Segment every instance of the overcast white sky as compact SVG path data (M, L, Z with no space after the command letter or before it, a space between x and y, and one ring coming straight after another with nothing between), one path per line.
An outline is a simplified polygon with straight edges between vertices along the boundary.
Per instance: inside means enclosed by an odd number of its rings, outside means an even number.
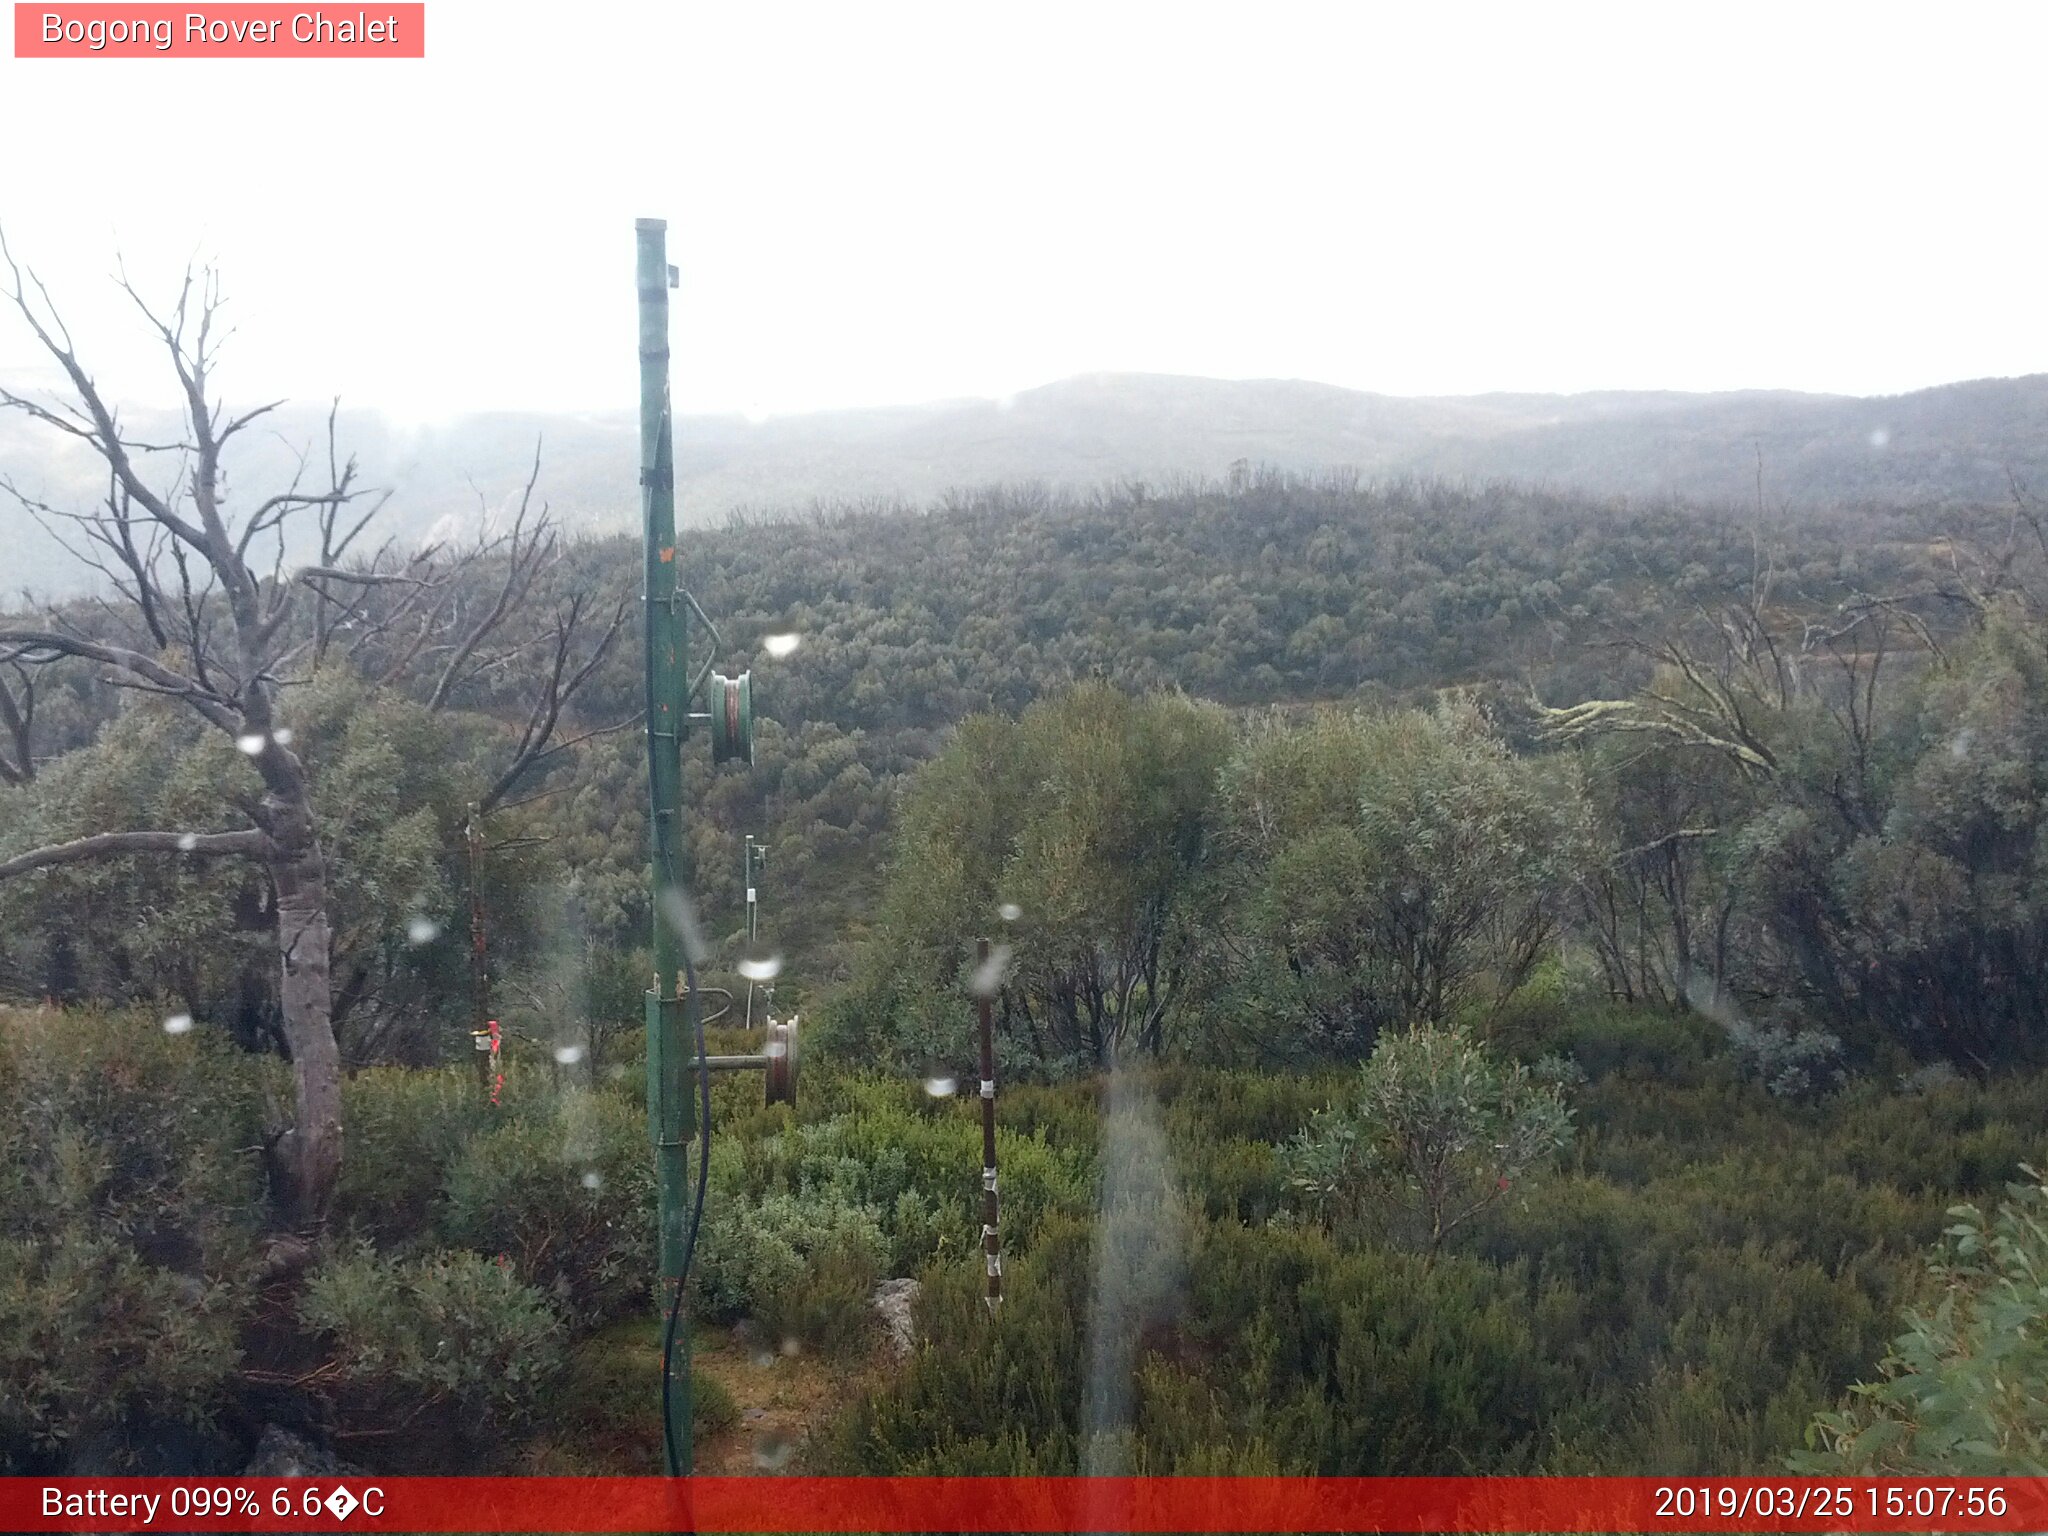
M105 281L117 249L144 285L168 284L191 251L219 258L234 299L233 388L380 406L419 420L499 407L609 408L634 399L632 219L666 216L684 287L676 297L676 394L684 409L767 412L1007 393L1074 373L1113 370L1313 379L1394 393L1768 386L1871 393L2048 368L2040 70L2048 52L2048 5L1852 4L1117 4L624 4L429 0L426 61L0 61L0 223L56 291L105 374L132 388L131 328ZM20 327L0 325L0 372L28 361Z

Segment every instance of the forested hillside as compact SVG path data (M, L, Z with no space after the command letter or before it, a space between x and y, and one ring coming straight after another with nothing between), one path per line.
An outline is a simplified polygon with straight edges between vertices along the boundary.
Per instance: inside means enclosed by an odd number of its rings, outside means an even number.
M2048 848L2048 568L2037 506L1754 510L1263 472L1172 490L963 492L927 513L845 510L735 522L684 540L684 580L723 633L722 670L752 666L763 725L751 768L687 753L689 882L710 947L703 983L741 993L741 836L766 840L763 931L810 1029L803 1103L761 1111L756 1084L721 1082L705 1255L691 1293L707 1358L699 1426L714 1447L775 1350L718 1341L784 1338L835 1399L759 1465L870 1471L1686 1471L1949 1464L1912 1433L1913 1366L1887 1366L1890 1397L1844 1400L1942 1288L1963 1309L1957 1371L1999 1345L1996 1267L1922 1262L1957 1200L2023 1235L2041 1151L2048 927L2031 895ZM640 572L632 540L506 545L299 611L279 713L328 847L346 1151L322 1238L281 1251L259 1155L284 1100L273 887L259 864L148 852L0 880L0 1094L10 1138L0 1279L0 1456L10 1468L237 1464L264 1425L286 1424L365 1466L643 1471L655 1384L647 1334L652 1202L638 1076L648 923L638 635L599 641ZM232 828L261 795L258 758L161 688L128 688L15 643L0 862L121 827ZM969 1103L972 943L995 939L1009 1299L991 1324L977 1301L978 1145ZM2033 1466L2039 1399L1998 1388L1954 1411L1998 1466ZM889 1275L923 1278L922 1336L983 1342L876 1358L869 1290ZM470 1072L478 926L511 1066L495 1107ZM119 609L76 603L35 620L79 647L148 641ZM507 784L548 698L561 716Z
M998 401L976 400L765 418L688 416L677 423L677 506L685 523L715 526L734 511L773 512L816 505L931 506L957 487L1040 485L1071 496L1119 483L1224 479L1239 462L1298 474L1438 477L1475 486L1498 480L1550 485L1582 497L1671 498L1751 507L1761 486L1770 507L1941 507L2004 500L2014 479L2037 488L2047 482L2048 376L1979 380L1873 399L1761 390L1712 394L1642 391L1407 399L1298 380L1228 380L1115 374L1066 379ZM344 440L361 459L366 482L395 491L383 528L409 542L439 537L500 514L539 441L545 445L550 495L565 526L581 534L626 531L634 520L634 418L625 411L481 415L410 425L343 401ZM96 494L90 455L0 415L0 461L26 490L54 501ZM17 505L0 502L0 533L19 549L11 589L76 591L85 575ZM278 413L272 434L236 445L235 468L254 481L288 477L297 452L322 438L325 410L301 406ZM143 408L130 417L145 436L176 425Z
M1234 487L1065 499L1038 490L961 494L930 515L839 512L734 525L693 535L683 546L684 577L725 633L725 669L753 666L764 720L756 765L744 773L691 757L696 881L708 913L736 921L740 835L751 830L777 845L768 909L808 977L842 973L852 936L869 917L895 782L938 750L949 727L979 710L1011 715L1075 679L1104 678L1131 693L1174 688L1237 710L1327 702L1373 706L1426 699L1439 687L1477 687L1500 708L1503 728L1520 733L1532 698L1560 705L1631 690L1654 671L1649 645L1746 593L1768 560L1774 623L1791 629L1866 595L1910 593L1940 631L1958 630L1970 614L1955 562L1986 582L2013 523L2008 509L1946 514L1878 510L1757 516L1675 502L1638 507L1502 486L1475 493L1428 481L1367 484L1266 474ZM535 852L595 943L630 947L644 940L639 732L621 729L553 759L529 786L554 842ZM146 755L147 724L100 732L123 698L78 668L53 674L40 703L36 753L56 756L94 740L109 765ZM538 617L565 593L627 593L638 583L638 546L621 538L572 544L524 599ZM642 702L638 645L619 644L571 703L565 737L629 722ZM516 720L536 684L537 654L524 653L465 680L434 711L450 721ZM460 871L450 865L447 892L424 910L458 945ZM439 670L376 694L391 709L427 704ZM499 572L482 564L459 577L482 608ZM799 637L787 660L760 649L769 634ZM463 789L440 790L444 818L459 820ZM374 672L396 658L369 648L357 664ZM472 753L490 745L464 725Z

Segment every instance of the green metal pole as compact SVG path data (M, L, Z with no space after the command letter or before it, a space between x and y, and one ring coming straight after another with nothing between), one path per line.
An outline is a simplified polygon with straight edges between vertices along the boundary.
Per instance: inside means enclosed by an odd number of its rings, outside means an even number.
M684 940L676 921L681 899L679 864L683 844L681 749L688 722L687 617L679 597L674 504L672 423L669 405L669 289L674 279L665 257L665 220L636 220L641 402L641 475L645 539L646 727L649 759L653 985L646 995L647 1097L657 1181L659 1266L666 1302L681 1276L688 1215L688 1146L696 1131L692 1094L693 1041L688 1012L698 1001L684 983ZM683 1471L691 1466L688 1330L682 1328L677 1341L684 1407L677 1433Z

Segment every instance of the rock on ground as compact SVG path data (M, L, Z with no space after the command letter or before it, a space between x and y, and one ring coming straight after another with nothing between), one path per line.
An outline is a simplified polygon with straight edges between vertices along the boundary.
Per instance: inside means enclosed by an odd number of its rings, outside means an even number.
M275 1424L266 1424L243 1475L249 1477L298 1477L352 1474L357 1470L343 1463L331 1452Z
M906 1278L884 1280L873 1292L872 1303L881 1319L892 1350L899 1359L906 1358L913 1352L917 1339L914 1311L914 1303L921 1289L920 1281Z

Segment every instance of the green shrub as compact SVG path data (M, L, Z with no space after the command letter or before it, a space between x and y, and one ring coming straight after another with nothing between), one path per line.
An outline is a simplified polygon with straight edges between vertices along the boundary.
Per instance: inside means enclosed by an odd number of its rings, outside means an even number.
M998 1116L1001 1127L1026 1138L1039 1139L1064 1150L1094 1147L1096 1141L1100 1108L1100 1084L1092 1079L1054 1083L1003 1083L999 1085ZM1161 1068L1158 1073L1164 1080L1173 1069Z
M1173 1144L1175 1167L1185 1185L1200 1201L1204 1212L1212 1218L1258 1223L1286 1209L1292 1190L1282 1152L1266 1142L1233 1137L1210 1142L1177 1135Z
M643 1305L655 1241L653 1172L642 1111L610 1095L577 1091L549 1101L546 1108L511 1120L467 1142L447 1175L442 1228L449 1240L487 1255L506 1255L521 1279L538 1288L580 1329L631 1313Z
M1135 1472L1700 1472L1769 1470L1886 1347L1948 1205L1987 1194L2048 1132L2043 1078L1861 1078L1816 1103L1790 1103L1738 1078L1721 1030L1676 1015L1545 1003L1527 1009L1519 1056L1567 1050L1591 1075L1573 1094L1575 1144L1557 1175L1512 1181L1433 1266L1384 1246L1371 1221L1311 1225L1289 1212L1290 1139L1361 1082L1358 1072L1287 1075L1148 1066L1188 1217L1168 1288L1130 1340L1126 1421L1084 1423L1094 1345L1101 1083L1007 1087L1000 1105L1007 1301L992 1319L982 1303L978 1104L844 1069L807 1076L804 1111L760 1107L758 1081L717 1080L711 1200L693 1299L706 1314L753 1317L765 1338L841 1350L866 1339L879 1275L921 1274L920 1328L930 1346L818 1434L831 1471L1073 1473L1107 1455ZM349 1459L396 1469L501 1468L505 1430L547 1423L524 1452L561 1471L653 1470L661 1458L653 1426L652 1182L638 1081L562 1094L537 1070L489 1112L459 1071L365 1071L347 1085L348 1146L337 1218L386 1250L350 1247L310 1278L304 1316ZM242 1356L262 1214L262 1103L281 1067L225 1049L205 1028L169 1037L155 1018L0 1016L0 1468L50 1473L81 1457L114 1471L178 1443L215 1445L251 1408ZM1982 1275L1955 1283L1949 1329L1839 1418L1845 1436L1912 1414L1906 1448L1843 1442L1875 1467L1937 1466L1941 1415L1992 1429L1951 1432L1950 1461L2008 1442L2040 1383L2027 1375L2035 1325L2012 1337L1990 1327L2011 1285ZM2001 1270L1999 1242L2030 1240L2000 1212L1944 1273ZM715 1380L698 1376L697 1426L710 1435L732 1409Z
M1305 1072L1202 1071L1175 1065L1152 1074L1170 1131L1204 1139L1235 1137L1277 1144L1293 1137L1350 1086L1353 1073L1332 1071Z
M332 1351L327 1389L344 1420L387 1436L391 1464L466 1453L532 1420L566 1364L566 1329L542 1293L518 1280L510 1265L469 1253L443 1253L415 1259L391 1259L361 1247L325 1262L307 1281L297 1306L301 1323L327 1341ZM431 1426L432 1434L404 1434Z
M1404 1036L1383 1036L1358 1075L1352 1101L1316 1117L1288 1151L1292 1180L1314 1210L1331 1221L1357 1223L1371 1214L1392 1233L1407 1227L1431 1256L1449 1234L1499 1199L1520 1179L1570 1143L1573 1128L1561 1092L1519 1065L1502 1065L1456 1030L1419 1028Z
M1591 1004L1547 1011L1527 1029L1508 1031L1519 1053L1529 1058L1552 1053L1570 1057L1594 1080L1614 1075L1675 1085L1697 1085L1710 1077L1715 1059L1725 1053L1725 1036L1718 1026L1692 1012L1610 1004Z
M1942 1294L1931 1310L1916 1310L1882 1362L1880 1380L1857 1386L1846 1408L1818 1416L1808 1437L1811 1454L1795 1459L1799 1469L1822 1475L1881 1475L2048 1476L2048 1183L2030 1167L2026 1182L2009 1185L2009 1196L1989 1219L1974 1205L1957 1206L1932 1269Z
M0 1013L0 1472L54 1466L88 1437L101 1444L132 1428L145 1440L150 1425L208 1426L231 1401L240 1354L239 1333L253 1303L252 1266L263 1206L260 1066L205 1029L171 1035L150 1015Z
M1549 1422L1570 1404L1573 1382L1534 1348L1533 1325L1517 1277L1456 1257L1428 1272L1416 1256L1342 1250L1320 1231L1197 1222L1188 1252L1185 1287L1132 1340L1127 1419L1091 1424L1086 1409L1097 1359L1094 1224L1054 1217L1034 1251L1006 1268L1005 1301L992 1318L982 1305L979 1271L970 1264L933 1271L918 1310L921 1331L944 1346L920 1350L896 1381L852 1406L829 1445L828 1463L834 1471L912 1475L1024 1470L1056 1474L1081 1471L1091 1446L1136 1471L1278 1470L1332 1474L1525 1470L1540 1464Z
M806 1197L775 1193L758 1202L725 1199L708 1216L691 1280L703 1304L717 1317L752 1316L777 1338L786 1336L825 1346L847 1343L865 1331L870 1297L888 1248L874 1210L817 1193Z
M898 1475L1069 1475L1078 1471L1078 1413L1085 1367L1088 1278L1092 1272L1086 1223L1054 1216L1044 1225L1037 1248L1005 1266L1005 1301L993 1316L985 1309L980 1265L953 1265L931 1271L916 1306L920 1337L935 1343L918 1351L893 1382L863 1394L834 1428L825 1453L827 1471Z
M0 1131L9 1155L0 1164L0 1230L32 1234L40 1221L66 1216L90 1220L96 1231L154 1252L207 1253L219 1243L245 1243L264 1213L261 1162L254 1152L263 1139L261 1067L206 1028L170 1035L152 1015L87 1013L40 1014L0 1013Z
M826 1243L809 1255L804 1268L787 1287L756 1295L752 1315L770 1337L798 1342L828 1352L850 1352L872 1337L878 1322L871 1299L881 1275L874 1251L862 1238L848 1237Z
M1795 1030L1775 1025L1755 1025L1738 1020L1727 1027L1736 1069L1747 1079L1760 1083L1773 1097L1810 1102L1838 1089L1847 1081L1842 1039L1827 1031L1812 1028Z
M143 1420L205 1428L231 1400L248 1295L232 1284L213 1284L147 1263L124 1243L74 1222L30 1240L0 1238L0 1473L20 1474L61 1463L64 1453L89 1439Z
M1424 1260L1413 1255L1368 1252L1321 1255L1302 1286L1302 1342L1317 1356L1324 1407L1302 1426L1318 1440L1317 1470L1327 1475L1446 1474L1481 1466L1498 1473L1529 1471L1539 1464L1550 1421L1568 1391L1566 1379L1534 1346L1529 1312L1508 1275L1453 1255L1425 1273Z
M1603 1073L1576 1091L1577 1149L1555 1176L1519 1180L1465 1225L1465 1242L1434 1265L1381 1247L1366 1222L1333 1230L1259 1215L1271 1134L1333 1079L1293 1078L1261 1095L1233 1075L1173 1066L1153 1074L1190 1209L1183 1291L1131 1341L1130 1419L1093 1440L1134 1470L1431 1471L1606 1473L1768 1472L1883 1345L1913 1276L1915 1249L1938 1229L1945 1180L1978 1178L1982 1160L2048 1132L2041 1079L1941 1084L1906 1098L1865 1080L1816 1104L1791 1104L1737 1078L1679 1019L1606 1012L1622 1040ZM992 1320L982 1306L980 1265L966 1260L928 1266L919 1324L932 1341L892 1384L853 1405L828 1439L831 1470L876 1472L1073 1472L1085 1463L1091 1430L1082 1421L1098 1308L1094 1195L1084 1183L1041 1217L1032 1244L1010 1253L1004 1306ZM1018 1092L1014 1105L1055 1160L1098 1133L1099 1092L1079 1083ZM894 1086L845 1110L888 1137L943 1120L947 1104L898 1122ZM776 1177L797 1175L802 1147L779 1149ZM1689 1061L1677 1082L1657 1082L1654 1065ZM861 1158L838 1128L817 1143ZM1592 1023L1579 1041L1600 1061Z
M461 1068L430 1070L379 1068L358 1072L343 1083L343 1112L348 1141L331 1216L336 1225L374 1237L380 1246L396 1246L431 1238L438 1215L437 1204L450 1167L471 1138L494 1127L493 1112L483 1100L472 1073Z
M714 1143L714 1190L756 1200L780 1192L870 1209L885 1239L884 1266L897 1275L913 1275L936 1256L978 1247L981 1221L981 1137L977 1104L932 1099L914 1085L871 1080L846 1092L842 1110L827 1120L789 1127L727 1154L729 1135ZM1048 1212L1087 1207L1094 1135L1091 1117L1086 1148L1054 1148L1041 1136L998 1131L1005 1247L1020 1250L1028 1247Z

